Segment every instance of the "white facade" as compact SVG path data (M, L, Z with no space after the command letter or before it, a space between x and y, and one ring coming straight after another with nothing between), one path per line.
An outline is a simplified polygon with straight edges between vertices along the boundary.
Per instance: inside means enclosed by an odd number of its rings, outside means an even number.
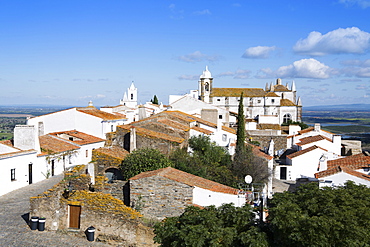
M44 115L31 118L27 120L27 125L32 125L36 126L39 136L54 132L63 131L76 130L104 139L106 133L115 131L117 125L122 125L126 122L126 118L122 116L117 116L113 114L105 113L108 116L104 117L101 113L102 116L85 113L88 112L95 113L99 113L100 111L94 108L93 109L86 107L88 108L73 108L60 111Z
M137 107L138 103L137 104L138 98L137 99L138 94L137 89L134 85L134 83L132 83L130 87L127 90L127 92L125 92L123 97L120 101L120 105L124 105L128 107L133 108Z
M321 178L320 179L320 184L319 182L320 187L329 186L342 186L348 181L353 181L355 184L360 185L365 185L368 187L370 187L370 181L369 179L365 179L349 174L343 171L340 172L332 175L331 175Z
M217 207L221 206L223 204L233 203L235 207L240 207L244 205L246 201L246 199L245 194L237 194L239 195L216 192L200 188L195 186L193 190L193 204L194 204L205 207L205 206L209 206L213 205Z

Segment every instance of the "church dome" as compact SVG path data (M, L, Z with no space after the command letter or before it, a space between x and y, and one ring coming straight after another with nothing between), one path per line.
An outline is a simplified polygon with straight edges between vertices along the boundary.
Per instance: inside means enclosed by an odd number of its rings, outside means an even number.
M202 79L203 78L212 78L211 72L208 70L208 66L206 66L206 70L204 72L203 70L203 74L199 77Z

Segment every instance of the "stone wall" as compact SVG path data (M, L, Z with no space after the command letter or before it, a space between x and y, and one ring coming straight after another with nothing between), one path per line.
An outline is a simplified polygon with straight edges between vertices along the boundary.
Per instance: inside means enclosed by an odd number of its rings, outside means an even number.
M264 147L268 148L269 144L272 138L274 141L275 146L275 151L277 151L281 149L284 149L284 151L287 147L287 136L285 135L280 135L266 136L254 135L250 135L253 141L257 141L260 143L260 147L263 151Z
M134 180L130 180L130 195L131 207L132 207L140 211L144 216L149 218L154 217L158 219L162 219L166 217L180 216L186 207L192 205L193 197L193 188L185 184L181 183L159 176L153 176Z

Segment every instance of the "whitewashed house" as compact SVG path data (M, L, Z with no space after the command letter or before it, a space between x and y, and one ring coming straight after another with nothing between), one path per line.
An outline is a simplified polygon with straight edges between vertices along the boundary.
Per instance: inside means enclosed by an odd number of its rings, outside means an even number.
M351 156L348 156L334 160L327 161L327 169L316 173L315 176L320 182L320 187L327 186L342 186L347 181L352 181L357 184L361 184L370 187L370 156L362 153Z
M107 133L116 131L116 126L124 124L127 120L124 115L117 113L109 113L99 110L92 106L91 101L88 107L76 107L31 118L27 120L27 125L35 125L38 131L38 137L49 133L61 131L77 130L90 135L105 139Z

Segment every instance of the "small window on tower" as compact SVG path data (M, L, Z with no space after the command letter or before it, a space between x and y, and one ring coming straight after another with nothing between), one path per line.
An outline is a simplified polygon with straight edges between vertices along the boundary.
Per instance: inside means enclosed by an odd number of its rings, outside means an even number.
M135 95L131 94L131 100L133 100L134 96Z

